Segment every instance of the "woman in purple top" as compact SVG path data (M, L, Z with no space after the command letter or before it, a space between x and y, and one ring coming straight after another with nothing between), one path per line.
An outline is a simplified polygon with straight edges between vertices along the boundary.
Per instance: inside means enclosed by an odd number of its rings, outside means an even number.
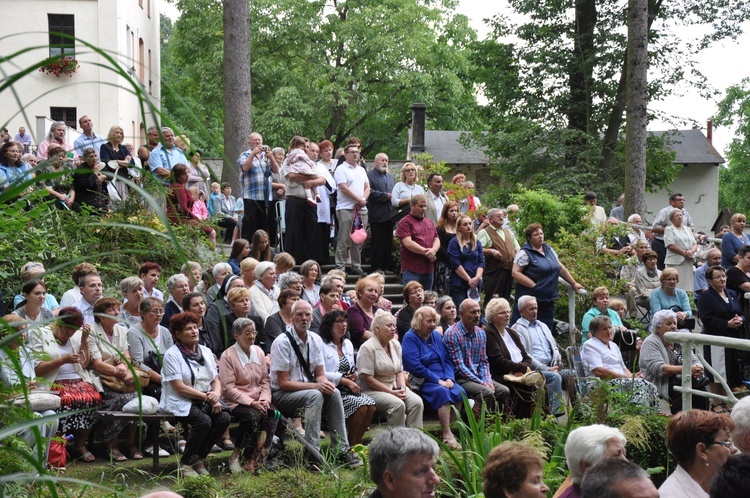
M375 280L368 278L362 278L357 283L355 287L355 291L357 295L357 303L350 307L347 311L348 327L354 348L358 349L360 345L371 337L372 333L370 329L373 317L379 308L375 305L379 298L379 284Z

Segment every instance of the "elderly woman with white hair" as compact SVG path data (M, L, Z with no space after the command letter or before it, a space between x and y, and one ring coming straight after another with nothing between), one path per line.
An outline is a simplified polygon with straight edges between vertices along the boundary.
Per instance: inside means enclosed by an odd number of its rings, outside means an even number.
M424 306L416 310L411 322L411 328L404 336L402 350L404 368L409 371L412 377L411 385L421 384L420 393L424 401L437 412L442 431L442 442L452 449L460 449L461 445L457 441L451 430L450 425L455 419L455 411L451 410L452 405L461 408L463 398L466 394L463 388L456 383L454 367L442 341L442 336L436 328L438 317L437 313L432 307Z
M229 468L232 473L240 473L240 455L247 448L245 470L255 473L257 467L261 465L270 448L278 420L273 415L274 410L270 408L271 396L269 373L265 363L265 354L254 342L257 332L255 323L247 318L239 318L231 325L235 341L234 345L226 349L221 356L220 365L220 378L223 391L223 397L229 409L230 414L239 421L239 431L235 439L237 443L229 461Z
M656 386L661 398L670 402L671 413L675 414L682 410L682 394L674 390L675 385L681 385L681 377L683 365L682 345L670 342L664 338L665 333L677 331L677 314L670 310L660 310L653 316L651 324L651 333L644 341L640 353L639 366L644 378ZM693 389L705 390L705 386L708 381L704 374L704 367L693 354L691 372L693 380L692 385ZM707 397L693 396L693 408L707 409Z
M697 243L692 231L689 227L683 226L683 213L681 209L672 209L668 215L671 225L667 227L664 232L664 243L667 250L664 262L666 267L676 268L679 276L678 287L687 292L693 292L693 272L695 264L695 258L694 256L697 251Z
M222 262L215 264L211 271L215 284L210 287L205 293L205 298L206 306L210 306L216 299L222 285L227 277L233 274L232 267L227 263Z
M733 406L731 416L735 425L734 429L731 434L734 445L744 454L750 454L750 397L744 397Z
M167 288L169 293L169 297L164 307L164 315L161 321L162 326L169 328L170 318L175 314L183 312L182 303L184 296L190 292L190 283L188 277L181 273L170 276L167 282Z
M137 277L127 277L120 282L120 290L124 298L122 306L120 308L119 321L124 324L129 328L141 322L140 309L140 304L144 297L144 281Z
M403 367L401 346L396 336L395 317L384 310L377 310L370 325L372 336L360 346L357 356L357 364L359 371L359 383L362 392L372 397L376 403L376 411L386 415L389 426L394 427L409 427L422 428L424 406L421 398L407 387L406 377Z
M555 494L553 498L581 498L581 486L585 473L594 465L607 458L619 458L626 459L625 445L626 441L625 435L618 429L599 424L587 426L581 426L569 433L565 446L565 456L570 475L563 483Z
M265 322L269 315L279 311L277 299L279 291L276 285L276 267L274 263L266 261L258 263L254 271L256 280L250 289L252 308L256 315L260 316Z
M628 394L632 403L647 405L656 411L659 407L659 396L656 387L651 383L644 379L642 373L634 374L625 366L620 349L613 340L614 332L610 319L606 316L597 316L590 322L590 329L592 336L583 346L582 357L586 375L599 378L618 388L622 392Z

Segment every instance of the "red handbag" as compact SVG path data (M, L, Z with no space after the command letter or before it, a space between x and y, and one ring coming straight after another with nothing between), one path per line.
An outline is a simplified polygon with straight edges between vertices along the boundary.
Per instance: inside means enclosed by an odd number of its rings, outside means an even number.
M59 469L63 469L66 467L68 456L68 452L66 448L68 442L64 439L59 438L55 438L50 442L50 446L48 456L48 462L50 466Z

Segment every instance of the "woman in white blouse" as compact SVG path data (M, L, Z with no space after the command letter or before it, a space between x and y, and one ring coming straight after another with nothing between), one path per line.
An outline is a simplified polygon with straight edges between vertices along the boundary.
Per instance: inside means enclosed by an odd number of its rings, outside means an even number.
M372 397L376 403L376 410L387 416L388 424L394 427L407 427L422 428L424 407L422 399L406 386L406 377L402 364L402 355L401 346L397 338L395 317L384 310L377 310L371 324L372 336L361 345L357 357L357 366L359 370L359 383L362 392Z
M693 292L693 273L695 264L695 260L694 256L697 251L697 242L690 228L683 226L683 212L679 209L674 209L669 212L669 220L673 224L665 228L664 237L664 243L667 249L667 253L664 262L666 267L672 267L677 269L679 275L678 288L688 292Z
M170 328L176 342L164 356L164 363L162 371L163 387L160 403L160 410L175 415L184 428L190 427L185 448L180 461L180 469L183 476L192 476L197 474L208 475L205 459L212 448L221 438L230 421L229 415L225 406L221 400L222 388L213 354L210 349L199 345L199 319L194 313L184 312L171 317Z
M280 310L277 300L278 294L278 290L276 286L276 265L271 262L265 261L258 264L254 271L257 279L251 287L250 292L251 302L254 313L262 318L264 322L272 314Z

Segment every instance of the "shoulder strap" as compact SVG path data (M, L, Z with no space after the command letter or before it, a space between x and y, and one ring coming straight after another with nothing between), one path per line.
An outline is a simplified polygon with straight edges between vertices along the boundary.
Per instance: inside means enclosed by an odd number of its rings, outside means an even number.
M297 357L303 372L310 382L314 382L315 378L312 374L310 370L308 361L304 359L298 346L295 339L293 337L287 330L284 330L284 334L286 335L289 340L292 347Z

